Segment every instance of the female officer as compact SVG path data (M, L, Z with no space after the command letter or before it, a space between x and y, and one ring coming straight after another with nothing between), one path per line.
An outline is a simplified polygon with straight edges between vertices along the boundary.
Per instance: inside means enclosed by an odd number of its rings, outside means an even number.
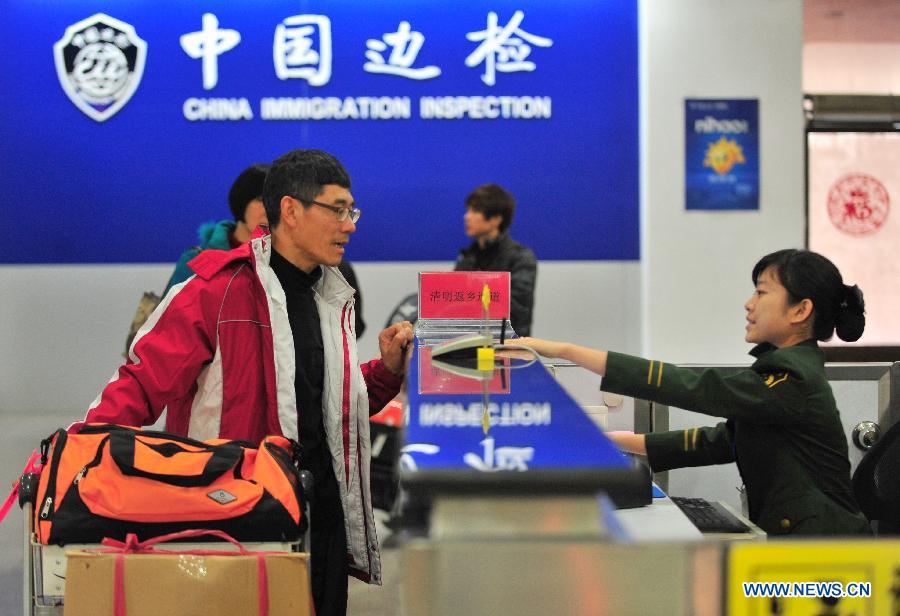
M750 368L727 376L712 368L698 373L669 364L569 344L529 338L515 340L546 356L571 360L603 376L602 389L727 419L714 427L652 434L608 433L622 449L646 455L654 471L736 461L747 491L750 519L770 535L817 535L869 533L869 527L852 494L847 445L833 395L824 370L824 357L816 341L829 339L835 330L842 340L855 341L861 336L865 324L862 292L855 286L845 286L837 268L827 258L810 251L788 249L769 254L756 263L751 276L756 290L744 306L747 312L746 341L757 344L751 352L757 359Z

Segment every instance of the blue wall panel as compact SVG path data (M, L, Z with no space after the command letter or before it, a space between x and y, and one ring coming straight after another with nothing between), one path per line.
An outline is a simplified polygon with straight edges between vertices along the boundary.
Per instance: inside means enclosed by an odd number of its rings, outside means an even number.
M450 260L467 241L462 230L463 197L480 182L499 182L516 195L519 205L512 235L533 248L540 259L639 259L638 208L637 1L508 2L470 3L389 1L381 2L49 2L4 0L0 25L2 137L3 214L0 218L0 263L173 262L184 248L196 242L195 229L201 221L228 217L226 193L235 175L251 162L268 161L292 148L313 147L330 151L343 161L353 180L352 192L364 213L347 253L351 260ZM66 96L55 66L54 47L70 27L101 12L130 26L146 44L146 65L131 98L102 122L91 118ZM278 24L297 33L291 16L323 15L330 24L332 58L330 79L318 86L301 77L279 79L274 48ZM311 99L315 97L360 98L391 97L409 105L409 116L396 119L265 119L261 112L261 99ZM409 68L438 67L439 76L420 80L363 69L385 35L397 31L404 20L425 39ZM536 117L425 119L419 107L423 97L490 97L488 109L502 115L501 97L514 97L520 111L550 106ZM240 42L210 60L217 70L215 86L204 89L203 58L193 58L181 47L180 36L201 31L204 13L215 15L219 29L240 33ZM495 71L493 86L485 83L486 63L465 64L481 43L466 34L486 31L490 11L497 15L499 46L486 57L533 62L532 70ZM203 104L184 105L190 100L226 99L238 109L245 98L252 120L189 120ZM302 69L301 55L280 56L287 68ZM321 30L308 37L314 51L322 52ZM506 38L504 30L519 10L523 16ZM69 55L90 45L86 31ZM385 45L381 56L390 69L391 46Z

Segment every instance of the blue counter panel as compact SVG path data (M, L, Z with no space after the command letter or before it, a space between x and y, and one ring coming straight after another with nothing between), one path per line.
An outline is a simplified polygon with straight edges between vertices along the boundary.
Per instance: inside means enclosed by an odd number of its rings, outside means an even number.
M407 474L417 471L480 471L488 473L502 471L540 471L629 469L632 465L556 381L539 361L521 368L505 366L497 367L499 374L487 380L490 427L486 435L482 423L484 404L483 383L478 380L444 375L428 359L430 354L417 345L411 360L408 378L408 423L405 427L404 453L401 459L401 469ZM460 393L468 379L472 393Z

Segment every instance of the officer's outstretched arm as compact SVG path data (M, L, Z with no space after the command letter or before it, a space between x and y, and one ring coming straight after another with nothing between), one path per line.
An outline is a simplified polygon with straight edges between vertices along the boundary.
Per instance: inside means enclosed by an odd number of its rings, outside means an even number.
M524 337L508 341L508 343L518 346L528 346L544 357L564 359L577 364L602 376L605 375L608 352L602 350L594 349L570 343L554 341L530 337Z

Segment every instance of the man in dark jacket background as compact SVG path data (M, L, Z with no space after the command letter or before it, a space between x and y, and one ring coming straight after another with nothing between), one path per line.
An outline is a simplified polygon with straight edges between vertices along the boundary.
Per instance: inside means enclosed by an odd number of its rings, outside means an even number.
M498 184L484 184L474 189L465 200L464 222L466 235L475 239L470 246L461 250L455 266L455 271L508 271L511 275L511 289L510 320L513 328L519 336L531 336L537 261L535 255L529 248L513 240L508 234L515 208L515 198Z

